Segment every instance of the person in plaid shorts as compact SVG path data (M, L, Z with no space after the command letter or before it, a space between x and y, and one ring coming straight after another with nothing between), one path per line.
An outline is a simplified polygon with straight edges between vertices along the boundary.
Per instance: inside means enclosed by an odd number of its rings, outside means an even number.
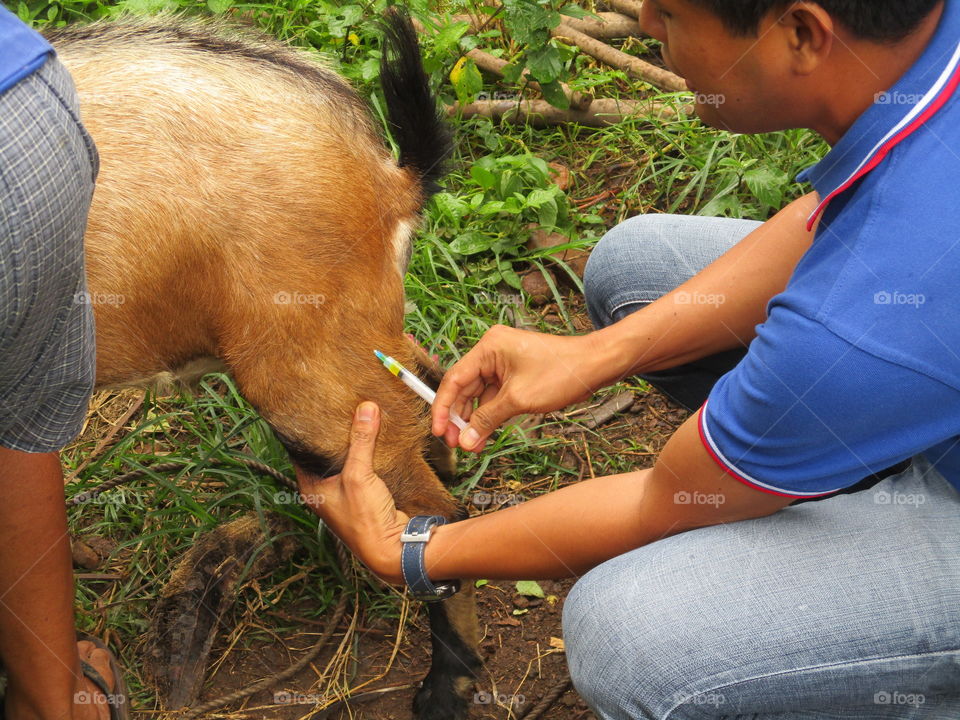
M80 123L77 97L69 75L45 40L0 5L0 655L7 677L4 713L8 720L124 718L127 714L123 683L114 659L100 642L91 638L78 640L74 627L71 558L59 450L80 433L95 375L94 321L84 274L83 236L98 167L95 146Z

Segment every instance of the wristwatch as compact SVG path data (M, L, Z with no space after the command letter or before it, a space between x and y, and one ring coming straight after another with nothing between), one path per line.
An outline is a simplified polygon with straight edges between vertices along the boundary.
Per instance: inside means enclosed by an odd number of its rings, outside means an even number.
M439 516L428 516L422 515L411 518L400 538L402 545L401 568L405 583L414 599L428 602L446 599L456 593L460 588L460 580L446 580L433 583L427 576L424 565L425 547L431 536L432 528L446 523L446 518Z

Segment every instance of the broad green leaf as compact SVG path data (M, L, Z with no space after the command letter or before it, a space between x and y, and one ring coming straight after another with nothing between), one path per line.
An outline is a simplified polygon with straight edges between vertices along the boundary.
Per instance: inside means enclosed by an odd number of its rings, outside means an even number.
M560 82L555 80L550 82L540 82L541 91L545 99L553 106L564 110L569 109L570 105L569 99L564 92Z
M558 11L563 15L579 19L593 17L594 14L573 3L562 6Z
M530 596L540 598L544 598L545 594L542 588L536 581L530 580L522 580L516 582L516 589L518 594L525 596Z
M122 0L117 6L134 14L156 14L166 10L172 9L172 3L168 0Z
M527 202L529 206L536 208L553 201L557 194L560 192L557 186L553 185L547 189L536 189L529 193L527 197Z
M472 102L483 86L482 77L474 61L465 56L459 59L450 73L450 79L460 103L465 104Z
M458 21L441 27L439 31L434 37L434 49L439 52L440 50L444 52L456 46L461 38L470 29L470 24L465 21Z
M744 181L754 196L765 205L772 208L779 208L783 203L784 192L789 182L789 177L783 172L775 169L762 167L748 170L743 174Z
M528 52L526 67L534 78L541 83L548 83L557 80L563 68L559 51L552 45L548 44Z
M523 65L512 61L502 68L504 80L509 83L518 83L520 79L523 69Z
M558 208L555 200L551 200L538 208L538 218L540 225L546 228L551 228L556 227L558 215Z
M502 269L501 273L503 281L515 289L522 289L522 283L520 277L511 269Z
M460 235L450 243L449 248L451 251L462 255L470 255L482 252L489 249L492 242L490 238L478 232L471 232Z
M479 186L485 190L489 190L494 188L496 184L496 177L494 173L477 163L472 166L470 172L472 178Z
M212 12L216 14L221 14L229 10L232 5L232 0L207 0L207 6L210 10Z

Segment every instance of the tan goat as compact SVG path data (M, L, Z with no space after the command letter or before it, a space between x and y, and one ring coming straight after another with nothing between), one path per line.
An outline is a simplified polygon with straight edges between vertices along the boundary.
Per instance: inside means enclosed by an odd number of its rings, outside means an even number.
M319 474L338 472L346 454L352 413L361 400L376 400L384 416L374 465L405 513L462 517L462 511L424 458L430 436L425 405L401 384L391 380L373 356L375 347L414 367L419 358L403 335L403 279L422 205L434 186L450 144L420 64L419 47L408 19L392 14L385 25L383 87L401 162L395 161L371 122L367 107L343 80L305 54L269 39L217 23L170 18L101 22L54 31L48 35L77 84L83 121L99 148L101 166L86 237L86 267L97 327L97 384L102 387L144 383L164 374L185 375L215 360L230 370L244 395L274 429L299 465ZM413 706L419 718L463 718L478 659L474 598L468 583L459 596L429 607L434 646L433 665Z

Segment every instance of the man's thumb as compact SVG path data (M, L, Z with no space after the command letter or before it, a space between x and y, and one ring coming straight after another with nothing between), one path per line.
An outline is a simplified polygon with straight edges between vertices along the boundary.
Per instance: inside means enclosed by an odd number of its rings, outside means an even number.
M363 470L367 471L372 470L376 438L379 430L380 420L380 415L378 406L372 402L363 402L356 410L351 431L351 439L346 464L352 471Z

